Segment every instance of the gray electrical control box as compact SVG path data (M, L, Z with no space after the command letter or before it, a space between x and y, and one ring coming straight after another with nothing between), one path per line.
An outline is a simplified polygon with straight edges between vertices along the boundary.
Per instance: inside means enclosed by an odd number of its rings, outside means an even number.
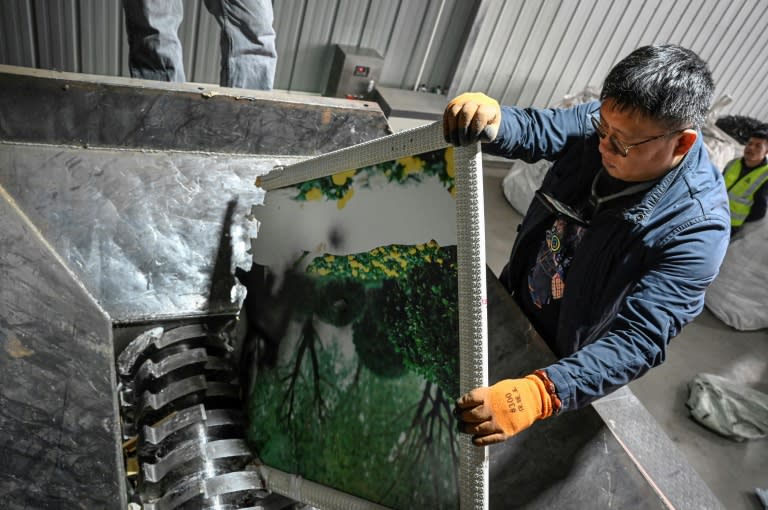
M324 94L325 96L355 99L370 99L375 86L378 82L383 65L383 57L372 49L336 44L334 50L334 55L327 85Z

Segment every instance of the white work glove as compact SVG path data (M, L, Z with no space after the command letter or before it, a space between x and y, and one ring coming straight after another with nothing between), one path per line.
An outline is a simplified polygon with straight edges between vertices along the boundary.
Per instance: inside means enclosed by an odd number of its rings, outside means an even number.
M492 98L482 93L465 93L458 96L449 102L444 113L444 135L446 142L459 146L479 142L490 142L496 138L501 121L501 109L499 103Z

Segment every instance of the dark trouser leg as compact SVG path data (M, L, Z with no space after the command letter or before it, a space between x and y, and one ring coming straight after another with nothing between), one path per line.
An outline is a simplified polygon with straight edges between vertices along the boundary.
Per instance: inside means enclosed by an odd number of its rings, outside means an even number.
M207 8L216 18L221 29L221 67L220 84L224 86L266 90L271 90L273 86L277 57L275 45L275 32L273 28L273 13L271 0L205 0Z
M123 0L124 9L129 46L129 68L131 77L167 81L186 81L183 66L181 43L178 36L178 30L183 14L182 0Z

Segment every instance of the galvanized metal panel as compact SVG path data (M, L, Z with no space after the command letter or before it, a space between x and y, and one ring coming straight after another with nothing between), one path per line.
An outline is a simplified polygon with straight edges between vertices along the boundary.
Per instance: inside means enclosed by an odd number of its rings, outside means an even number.
M660 30L662 26L671 16L672 11L675 7L679 6L679 2L670 2L666 0L660 0L659 4L652 6L653 13L644 27L643 34L637 43L637 47L648 45L660 40L658 36Z
M185 53L192 55L191 72L187 71L186 78L190 81L205 83L218 84L220 80L221 58L220 41L221 33L217 21L204 7L198 9L199 15L195 32L195 50L184 48ZM189 19L185 19L182 23L188 23Z
M527 31L520 55L512 71L510 79L505 83L503 96L513 98L515 103L520 103L520 97L527 85L535 91L536 85L530 82L531 77L534 81L539 81L541 76L531 76L534 64L542 59L541 52L544 47L552 45L549 39L552 30L535 30L534 27L541 26L551 27L562 2L548 2L537 5L533 20Z
M425 67L425 76L428 76L427 83L431 86L440 86L445 93L450 85L452 77L468 31L470 27L469 21L473 19L477 6L477 2L462 0L447 0L443 13L441 17L431 51Z
M713 76L719 85L726 89L730 88L734 82L742 82L744 78L743 74L739 70L748 70L753 61L753 53L759 50L761 47L756 46L766 31L754 29L750 30L740 29L734 27L734 32L737 32L729 51L724 54L723 57L713 69ZM755 10L756 4L747 16L751 18L757 15Z
M3 42L3 61L10 65L29 66L36 67L37 64L33 18L34 14L32 4L25 0L14 0L3 3L0 13L0 38Z
M312 0L307 3L299 37L296 43L297 49L291 79L289 86L290 90L313 92L322 90L327 82L328 74L333 53L333 48L330 43L333 23L336 10L337 0Z
M78 16L75 3L69 2L51 2L47 0L35 0L34 5L38 52L38 66L42 68L69 71L79 70L79 60Z
M120 57L119 65L120 71L119 76L130 77L129 65L129 45L127 36L127 32L124 30L120 30L118 36L120 39ZM122 23L124 24L124 14Z
M745 88L739 89L734 88L733 97L742 97L746 98L744 105L745 111L755 112L754 117L765 119L768 118L768 104L765 87L765 80L755 79L748 80L744 79L740 81L742 85L749 85ZM760 52L753 61L760 62L768 62L768 42L764 39L759 47ZM768 31L763 34L768 36Z
M370 2L362 2L358 0L339 0L336 7L336 13L331 31L334 43L354 46L358 46L366 23Z
M549 80L550 73L558 73L559 69L551 69L556 54L563 48L563 42L571 27L573 27L572 21L577 6L576 2L561 2L547 32L541 35L547 39L547 44L541 44L532 66L521 87L521 92L515 101L519 104L533 104L534 99L541 91L543 87Z
M570 91L577 91L588 85L600 85L603 77L597 72L606 57L605 53L611 49L617 42L615 38L617 34L616 21L621 19L621 15L626 9L629 2L625 0L611 2L609 7L605 10L603 2L598 2L596 10L599 15L588 20L588 29L594 36L589 36L590 46L586 53L577 56L577 60L581 61L580 69L575 76L569 88Z
M700 5L693 9L691 16L684 26L679 27L675 34L679 36L675 42L685 47L693 47L697 38L701 35L708 21L712 18L713 14L719 3L722 7L726 2L715 0L703 0Z
M523 2L513 2L506 4L502 10L498 23L495 27L494 35L489 46L489 52L501 52L498 57L498 66L492 70L492 77L485 88L491 97L503 97L508 85L511 80L519 59L523 54L521 49L532 29L533 22L541 4L533 0Z
M401 3L395 23L383 68L381 78L382 85L402 88L413 89L414 73L411 80L406 81L404 71L408 71L411 67L412 59L402 59L403 55L410 55L417 51L417 43L424 26L424 21L429 5L428 1L416 1L410 2L406 1ZM398 54L402 57L397 58Z
M727 32L723 34L721 41L713 47L711 53L707 55L707 59L710 65L714 69L718 68L726 54L733 52L734 46L740 38L740 33L749 29L748 18L750 13L755 6L757 2L752 0L735 2L738 6L738 10L730 24Z
M504 97L504 92L519 58L521 54L518 45L522 45L530 32L533 20L540 4L534 0L529 1L515 1L504 4L498 19L498 23L495 23L493 36L489 43L489 57L497 61L497 66L492 66L487 75L490 79L485 86L477 87L481 76L487 76L480 72L474 88L486 90L488 94L494 97Z
M184 13L182 22L179 28L178 34L183 50L183 62L185 74L188 80L200 82L210 82L210 80L200 75L196 68L195 63L198 40L198 27L200 22L201 12L206 10L204 6L199 2L194 0L186 0L183 4Z
M444 3L439 0L429 0L422 11L418 2L414 3L407 2L405 11L400 11L409 18L403 18L402 30L392 51L388 52L382 75L382 82L387 84L385 72L388 68L396 72L399 66L397 55L408 55L408 49L399 50L397 45L412 46L411 57L406 67L405 73L400 80L400 88L416 90L422 83L429 88L434 85L424 73L424 69L430 56L434 57L437 53L434 45L434 34L439 25L439 17L444 16Z
M676 43L675 35L680 28L685 26L688 17L691 9L690 0L687 2L674 2L673 7L664 19L657 33L650 43L664 42L671 43Z
M734 22L735 18L743 7L743 3L731 2L721 2L727 6L724 12L719 17L713 16L717 21L715 28L709 33L700 47L702 55L709 55L711 64L711 57L717 48L724 47L723 41L726 39L726 34L733 31L733 27L738 26Z
M630 6L627 11L623 13L623 24L617 28L617 33L624 31L626 35L620 45L617 45L613 59L608 64L607 72L613 64L638 47L640 47L639 41L648 27L651 19L656 9L653 7L657 5L655 1L649 1L643 4L636 2L630 2Z
M81 72L92 74L113 75L119 75L121 68L120 64L122 40L118 37L124 29L124 23L121 3L116 1L90 0L79 0L81 64Z
M586 0L576 4L576 2L569 2L575 7L570 16L570 21L559 42L557 50L548 63L548 67L545 78L541 80L540 86L534 98L530 100L530 104L550 106L555 103L564 96L572 91L570 87L580 63L573 57L579 52L579 43L583 40L587 26L586 22L592 15L598 0ZM521 96L521 101L528 101L527 96Z
M296 49L304 20L306 0L298 0L287 2L279 2L273 6L274 12L274 26L276 34L276 47L278 58L274 87L279 89L290 90L293 68L296 57Z
M359 43L360 47L372 49L376 51L383 56L387 53L395 22L402 2L399 0L384 0L368 1L369 8L366 21Z
M480 77L481 70L488 74L488 67L482 65L485 61L485 53L490 48L496 29L499 25L500 17L498 13L501 4L501 0L486 0L480 4L472 26L469 31L468 38L457 67L457 71L447 95L452 96L464 91L473 90L479 90L474 86Z

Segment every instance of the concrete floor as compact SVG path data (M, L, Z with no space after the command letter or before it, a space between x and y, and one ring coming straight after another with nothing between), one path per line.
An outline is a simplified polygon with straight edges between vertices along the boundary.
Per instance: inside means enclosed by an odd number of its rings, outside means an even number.
M720 375L768 393L768 331L739 332L725 325L705 309L701 316L685 328L669 347L667 361L630 385L631 389L727 509L732 510L761 510L762 506L754 493L754 487L768 488L768 439L738 443L709 431L690 418L685 405L688 395L687 384L697 373L704 372ZM497 275L506 262L521 217L508 203L502 193L501 182L507 168L497 163L484 162L484 186L487 263Z

